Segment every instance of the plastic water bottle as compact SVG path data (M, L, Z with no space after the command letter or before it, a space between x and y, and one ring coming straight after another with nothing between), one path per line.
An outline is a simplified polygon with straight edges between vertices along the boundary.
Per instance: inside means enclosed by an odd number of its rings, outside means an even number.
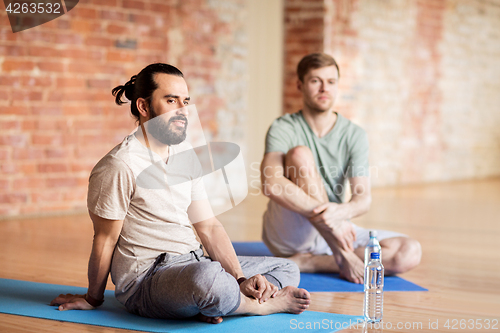
M384 268L380 260L380 253L373 252L370 256L370 260L365 268L364 277L364 291L365 295L364 304L364 315L365 321L372 322L378 322L382 319L383 313L383 296L384 274Z
M371 252L372 253L379 253L380 255L380 260L382 263L382 257L381 248L379 243L377 239L377 231L373 230L372 229L369 233L370 238L368 243L365 249L364 262L364 267L366 267L370 259Z

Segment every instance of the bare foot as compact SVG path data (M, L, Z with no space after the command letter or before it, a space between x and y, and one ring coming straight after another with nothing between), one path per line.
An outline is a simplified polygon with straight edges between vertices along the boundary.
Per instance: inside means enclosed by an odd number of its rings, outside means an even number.
M293 261L298 265L300 271L306 273L320 273L318 272L326 273L339 272L339 268L334 259L332 255L314 255L310 253L299 253L287 258Z
M364 264L362 260L353 252L347 252L343 251L342 256L339 256L339 276L347 280L358 284L362 284L364 279Z
M272 313L286 312L287 313L299 314L306 310L309 306L310 302L310 295L308 291L304 289L300 289L292 286L288 286L278 291L278 292L274 298L271 298L266 302L269 307L269 314Z
M301 272L308 273L339 273L340 277L354 283L362 284L364 279L364 262L353 252L344 251L335 258L330 255L313 255L309 253L300 253L287 258L293 261L298 265Z
M208 317L200 313L199 315L198 313L197 319L200 321L214 324L218 324L222 322L223 320L223 318L219 316L220 317Z
M267 315L277 313L287 313L300 314L308 308L310 303L310 293L306 290L291 286L288 286L278 291L275 297L270 298L266 302L259 304L257 300L242 296L243 302L234 314Z
M312 264L311 265L311 260L312 254L310 253L297 253L292 256L287 258L295 262L299 268L300 272L311 272L314 268Z

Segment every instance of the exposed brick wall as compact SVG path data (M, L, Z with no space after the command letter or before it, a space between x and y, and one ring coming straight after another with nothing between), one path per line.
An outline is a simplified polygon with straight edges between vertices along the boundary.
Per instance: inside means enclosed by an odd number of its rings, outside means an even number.
M205 1L199 0L83 0L66 15L40 26L13 34L4 10L0 18L0 216L38 214L85 209L88 178L91 169L100 158L136 127L127 105L117 107L111 94L112 88L125 82L146 65L153 62L165 62L177 65L184 72L192 96L202 117L202 123L210 138L218 139L223 138L238 142L241 136L242 119L236 113L242 113L244 86L236 80L246 75L244 33L240 27L245 10L243 1L218 0ZM217 117L221 115L231 115L224 125L236 131L221 130ZM234 94L227 98L228 89Z
M323 50L333 55L339 63L341 73L340 92L336 105L337 110L367 130L371 146L372 181L374 185L389 185L461 179L500 175L500 147L499 143L500 105L500 5L492 1L426 0L389 1L359 0L325 0L315 3L320 9L315 11L313 30L323 31ZM294 72L298 59L321 45L321 41L307 42L307 30L300 32L303 22L294 18L301 12L301 8L287 6L285 14L287 39L301 41L305 50L298 56L299 51L285 46L286 82L284 96L285 112L294 112L301 107L300 96L296 93ZM306 1L292 1L298 7L304 5L303 11L307 11Z
M284 77L283 79L284 91L283 107L286 112L294 112L300 108L302 104L300 98L300 94L297 90L297 84L296 67L301 58L306 54L316 52L320 52L324 50L325 35L325 26L326 8L323 0L285 0L284 31L284 50L285 54L284 61Z

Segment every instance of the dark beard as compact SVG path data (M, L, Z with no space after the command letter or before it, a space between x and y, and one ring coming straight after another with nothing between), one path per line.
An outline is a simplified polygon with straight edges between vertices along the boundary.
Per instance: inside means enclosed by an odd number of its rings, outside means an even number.
M150 110L151 116L150 120L146 122L147 130L155 139L162 143L166 145L176 145L182 143L186 138L187 132L188 121L186 117L182 115L172 116L166 124L165 121L162 117L159 117L150 104ZM185 122L185 125L182 131L175 131L171 129L172 123L177 120L181 120Z

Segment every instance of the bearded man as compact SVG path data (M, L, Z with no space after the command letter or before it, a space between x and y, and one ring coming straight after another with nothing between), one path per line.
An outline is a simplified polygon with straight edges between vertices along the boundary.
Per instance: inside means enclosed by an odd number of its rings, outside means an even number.
M220 222L213 216L200 173L200 162L185 139L188 125L190 96L182 72L173 66L159 63L149 65L123 85L113 88L116 103L121 106L123 94L131 103L131 112L139 124L138 130L128 136L97 163L90 174L87 206L95 231L88 269L89 286L86 295L61 295L50 303L59 306L59 310L82 309L90 310L102 305L109 272L115 285L115 297L131 312L142 316L156 318L184 318L195 317L211 323L220 323L223 316L242 314L262 315L280 312L301 313L310 305L310 295L306 290L297 288L300 279L297 265L292 261L280 258L237 257L228 236ZM207 252L207 257L197 239L193 227Z

